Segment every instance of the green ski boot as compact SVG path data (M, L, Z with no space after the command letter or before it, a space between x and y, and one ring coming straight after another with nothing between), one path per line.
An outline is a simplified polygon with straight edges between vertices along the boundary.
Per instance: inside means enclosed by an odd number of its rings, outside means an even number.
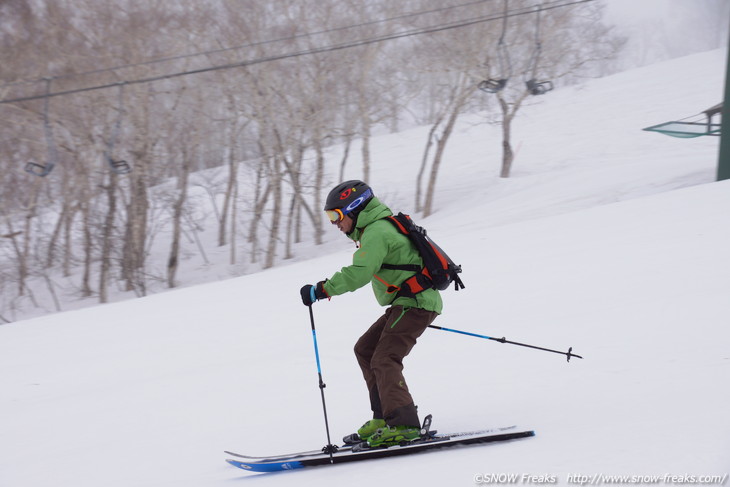
M379 429L387 427L386 423L384 419L371 419L364 424L358 429L357 434L361 441L367 441L372 435L376 433Z
M391 446L409 442L416 440L420 438L420 428L408 426L398 426L390 427L386 426L379 429L368 438L368 445L372 447Z

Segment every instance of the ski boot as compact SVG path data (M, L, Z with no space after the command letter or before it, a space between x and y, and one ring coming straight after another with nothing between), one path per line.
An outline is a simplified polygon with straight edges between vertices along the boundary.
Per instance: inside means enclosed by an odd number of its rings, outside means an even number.
M414 427L402 425L392 427L386 426L379 429L367 439L368 446L372 448L393 446L411 442L421 438L421 429L418 427Z
M386 427L373 434L367 442L364 442L359 446L363 449L374 447L386 448L390 446L398 445L402 445L418 441L425 442L433 440L437 434L437 430L431 430L432 419L432 415L430 414L424 418L423 425L419 428L403 426L391 428Z
M343 437L343 443L351 445L358 444L366 441L381 428L387 427L386 422L382 419L371 419L365 423L358 429L357 433L351 434Z

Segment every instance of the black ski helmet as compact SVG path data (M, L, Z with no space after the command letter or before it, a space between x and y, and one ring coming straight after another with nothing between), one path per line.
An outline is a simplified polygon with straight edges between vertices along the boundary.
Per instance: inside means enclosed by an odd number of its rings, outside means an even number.
M325 211L338 209L343 210L343 214L349 214L354 217L359 213L374 196L372 190L369 185L359 180L350 180L339 184L332 189L328 195L326 200L324 209Z

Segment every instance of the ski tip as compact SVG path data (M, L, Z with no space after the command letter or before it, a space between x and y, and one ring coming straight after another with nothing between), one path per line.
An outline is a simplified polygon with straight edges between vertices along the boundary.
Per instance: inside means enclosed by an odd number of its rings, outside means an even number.
M301 462L297 461L273 462L264 462L260 463L256 462L246 462L230 459L226 459L226 462L238 468L251 472L276 472L296 469L304 466Z

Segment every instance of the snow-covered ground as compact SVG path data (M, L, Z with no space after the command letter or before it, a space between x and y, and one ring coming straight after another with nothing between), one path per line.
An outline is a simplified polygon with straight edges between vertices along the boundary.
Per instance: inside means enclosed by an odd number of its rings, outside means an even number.
M725 52L713 51L634 70L538 97L519 114L514 131L517 156L513 179L498 179L499 127L482 124L484 116L463 117L447 152L439 184L438 212L421 222L464 269L465 291L444 293L445 310L435 324L578 353L586 358L568 363L561 356L429 329L406 361L406 375L421 412L434 414L434 428L445 432L514 424L536 429L537 437L505 444L472 447L271 475L251 474L225 464L223 449L262 455L316 448L326 444L309 317L297 294L301 285L318 281L347 264L355 247L333 229L327 245L309 249L316 257L256 274L128 301L60 313L0 326L0 487L83 487L271 485L475 485L483 476L518 473L519 484L535 485L539 477L565 485L595 474L659 476L657 484L672 485L671 476L726 476L730 473L730 300L730 182L714 183L718 138L675 139L639 129L697 113L721 99ZM352 431L369 417L366 391L351 350L357 337L381 312L368 289L314 305L331 432L336 439ZM411 211L414 185L408 181L419 163L427 127L381 137L375 142L372 187L394 210Z

